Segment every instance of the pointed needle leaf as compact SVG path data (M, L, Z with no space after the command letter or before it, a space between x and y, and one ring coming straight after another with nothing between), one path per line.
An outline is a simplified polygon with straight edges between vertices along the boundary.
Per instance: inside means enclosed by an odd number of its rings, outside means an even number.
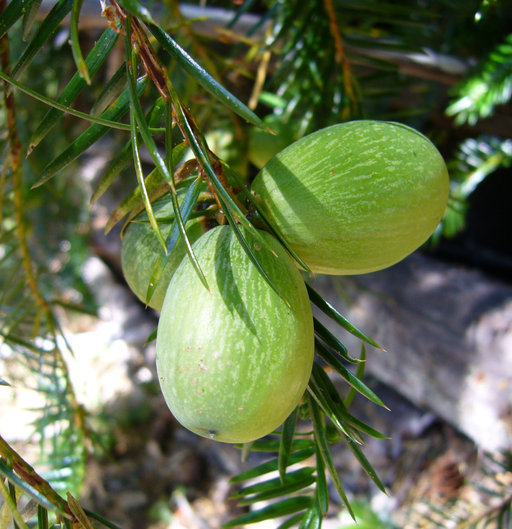
M238 483L259 477L268 473L278 471L278 459L276 458L254 467L235 476L230 479L230 483ZM289 466L303 461L313 456L315 454L313 444L307 448L292 452L288 462Z
M99 115L105 111L120 95L126 86L126 69L123 62L104 86L91 107L90 112L93 115ZM88 71L91 71L90 66Z
M332 415L336 417L339 423L349 426L378 439L388 439L388 437L349 413L344 404L336 388L329 377L321 367L315 363L313 367L312 376L312 384L322 395ZM347 428L344 428L341 432L347 435Z
M282 295L266 273L251 249L249 245L237 226L237 222L244 226L250 234L254 236L261 244L275 255L275 253L261 234L248 220L235 202L221 183L211 165L208 154L195 136L173 87L169 85L169 90L174 103L175 108L185 136L196 158L213 185L224 213L242 247L267 283L282 299L289 307L289 303Z
M147 23L156 24L148 8L141 3L137 0L119 0L119 2L124 9L124 10L133 15Z
M337 337L332 334L317 318L314 318L314 326L315 334L324 342L343 358L347 361L351 363L359 363L361 360L350 356L346 347L339 341Z
M102 34L88 55L85 61L86 66L91 77L96 73L105 60L109 55L119 36L118 33L109 27ZM30 142L31 150L37 146L58 121L62 115L64 111L54 108L50 108L47 112L32 135ZM86 84L84 79L79 73L75 73L61 93L56 102L66 107L72 104L85 86Z
M328 512L329 508L329 493L327 481L325 473L325 464L321 454L320 448L318 444L315 446L316 462L316 496L320 510L325 516Z
M254 523L276 518L304 510L308 509L311 504L311 497L307 496L297 496L277 502L271 504L267 506L236 518L226 523L221 526L225 529L242 525Z
M237 501L239 506L243 506L252 504L277 498L282 498L298 491L303 491L315 483L316 479L312 474L313 474L314 469L309 469L310 473L304 472L305 469L301 469L304 470L296 478L290 474L291 477L281 484L280 478L277 478L275 486L268 490L262 491L251 496L246 496Z
M166 242L166 254L156 261L150 278L145 301L149 303L156 289L164 269L180 236L180 230L175 221ZM196 203L202 187L203 181L199 176L190 186L184 199L180 207L184 223L186 223ZM207 289L208 287L207 283L203 283Z
M63 112L96 124L105 126L107 128L113 128L126 131L130 130L129 125L110 120L103 117L98 117L87 114L61 104L29 88L10 77L0 70L0 79L12 85L22 92L42 102ZM106 111L103 116L110 115ZM32 151L31 147L28 151Z
M70 31L72 54L78 71L87 84L90 85L91 81L88 69L83 57L82 52L80 47L78 22L79 22L80 11L84 0L74 0L72 9Z
M308 393L308 401L314 428L314 434L318 449L338 493L340 497L354 521L356 520L354 513L346 495L343 487L341 483L331 455L325 431L325 425L321 410L313 398Z
M244 226L260 243L275 255L267 241L245 216L228 192L221 183L217 175L213 169L207 150L197 139L187 118L174 88L169 85L169 89L177 115L179 121L182 127L184 135L193 153L201 167L212 184L217 194L225 215L232 226L237 222Z
M361 350L360 359L361 361L357 367L355 375L358 379L362 380L365 370L366 362L365 364L366 358L366 349L363 341L361 344ZM351 387L344 400L344 403L347 408L349 407L357 392L355 388Z
M325 300L323 299L321 295L314 290L307 282L306 285L310 299L318 308L328 316L339 324L346 330L358 338L377 348L382 350L384 349L350 322Z
M375 393L355 375L346 368L336 356L331 351L316 340L316 349L319 355L342 377L349 383L351 387L372 402L386 409L389 409Z
M306 272L310 273L311 271L307 265L296 253L282 236L275 230L270 221L252 194L241 181L236 172L231 170L230 174L237 183L237 184L242 190L245 196L253 205L260 216L268 227L271 232L286 249L292 257Z
M234 112L253 125L264 128L265 126L259 117L227 90L203 68L160 27L152 24L148 24L148 28L163 48L186 72L215 97Z
M31 3L28 7L24 13L23 17L22 30L22 39L25 40L27 39L31 29L37 17L38 11L41 4L42 0L31 1Z
M135 69L133 62L133 55L131 52L131 19L127 18L125 44L126 56L126 63L128 82L128 88L130 99L131 108L135 116L139 131L155 165L171 188L171 195L175 216L180 233L184 240L187 252L190 259L197 274L204 286L208 289L207 281L194 253L184 225L179 206L173 178L153 139L140 104L136 87Z
M144 209L143 200L141 194L141 188L137 185L131 193L121 201L121 202L112 212L106 223L104 231L107 235L116 224L122 220L125 216L129 215L129 220L126 221L125 225L134 217ZM145 186L153 200L157 198L155 195L161 188L162 184L166 185L164 190L168 191L168 186L163 179L160 173L157 169L153 169L145 178ZM130 151L132 149L130 141Z
M154 214L149 195L145 186L144 178L141 160L140 161L137 133L134 116L131 113L130 120L132 128L131 138L132 149L134 164L140 191L149 220L155 234L158 240L161 244L165 252L166 248L165 240L162 234Z
M42 21L34 35L17 61L11 72L11 76L16 80L30 64L32 60L45 43L49 40L51 36L58 28L62 21L72 8L73 0L59 0L53 7L43 21Z
M296 426L298 411L298 407L296 407L292 413L288 416L283 425L279 450L278 460L279 464L279 472L281 481L284 482L287 467Z
M283 483L279 477L277 478L273 478L250 485L241 489L230 497L233 499L238 499L257 494L264 493L282 488ZM300 482L307 478L311 477L315 470L315 467L304 467L289 473L286 476L286 484Z
M0 16L0 38L2 38L12 25L23 16L26 14L34 0L11 0L4 8Z
M266 282L283 301L290 308L290 302L285 298L276 285L269 276L258 260L251 247L242 233L231 215L231 213L228 208L224 208L224 212L228 221L233 229L236 236L242 247L245 251L249 258Z
M132 158L132 149L131 142L128 142L120 151L111 162L93 191L90 200L90 204L94 204L105 192L124 168L128 166Z
M347 444L358 460L362 467L372 480L382 492L387 493L385 486L384 486L373 467L368 460L362 451L359 445L349 438L345 437L344 439Z
M67 149L58 156L44 169L40 178L32 187L37 187L45 183L82 154L99 139L109 131L109 127L95 123L83 132ZM111 108L109 108L102 116L108 120L112 119L116 120L123 116L129 109L129 95L126 90ZM144 77L137 80L137 90L140 94L144 89L148 79Z

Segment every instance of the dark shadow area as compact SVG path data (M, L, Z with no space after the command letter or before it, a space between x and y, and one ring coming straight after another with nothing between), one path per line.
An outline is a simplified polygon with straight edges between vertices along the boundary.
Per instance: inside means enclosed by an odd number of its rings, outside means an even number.
M512 186L512 169L501 169L490 175L476 188L469 198L465 230L452 239L443 239L437 248L432 251L434 255L452 262L461 263L480 269L505 281L512 282L512 212L511 208Z
M239 290L233 271L232 264L232 259L233 251L231 247L233 240L235 236L231 229L222 229L216 241L215 253L214 257L215 263L215 275L219 290L225 305L231 313L236 312L243 321L249 330L255 335L257 335L257 331L249 312ZM234 244L239 244L235 240Z

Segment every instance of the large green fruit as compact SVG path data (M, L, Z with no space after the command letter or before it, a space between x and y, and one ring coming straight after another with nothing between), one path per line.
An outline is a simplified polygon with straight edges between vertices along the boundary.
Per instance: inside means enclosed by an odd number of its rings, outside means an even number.
M164 252L161 244L154 233L145 211L133 219L126 230L122 241L121 260L123 274L130 288L141 301L145 303L149 283L157 260L164 258ZM184 240L181 236L169 257L156 288L148 304L153 309L161 310L167 287L174 272L186 253L186 248ZM174 214L171 201L168 196L152 205L155 215L159 221L160 230L165 239L169 236L172 226L171 220ZM194 242L204 233L205 229L199 219L193 219L185 225L190 242Z
M261 233L276 252L278 258L258 242L248 239L269 276L290 305L286 304L265 281L247 256L230 226L219 226L203 235L194 245L194 252L208 282L209 290L204 287L188 259L183 260L173 276L166 295L157 331L156 360L158 375L163 394L170 409L179 422L196 434L225 442L248 442L268 434L280 425L299 403L310 376L314 351L313 322L310 302L300 273L278 242L266 232Z
M252 189L264 212L292 248L314 272L330 274L361 274L388 267L401 260L425 242L440 222L447 204L449 185L448 173L442 157L433 144L423 135L411 128L397 123L363 120L338 124L315 132L294 143L273 157L256 176Z

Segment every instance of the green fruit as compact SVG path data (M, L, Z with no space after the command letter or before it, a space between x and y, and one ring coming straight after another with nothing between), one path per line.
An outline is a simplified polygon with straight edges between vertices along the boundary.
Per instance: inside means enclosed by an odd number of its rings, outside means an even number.
M252 189L265 214L292 248L314 272L330 274L361 274L388 267L401 260L425 242L440 222L447 204L449 185L448 173L442 157L433 144L423 135L411 128L397 123L363 120L334 125L306 136L274 156L256 176Z
M310 302L300 273L279 243L269 233L261 232L278 257L246 235L260 262L289 305L268 285L246 254L229 226L218 226L201 237L192 247L208 283L209 291L204 287L188 259L183 260L173 276L166 295L157 331L156 360L158 375L162 391L169 408L180 423L197 434L224 442L248 442L268 434L280 425L299 403L308 382L312 366L314 350L313 322Z
M141 301L145 303L148 288L157 260L165 258L164 251L152 228L145 211L136 217L128 226L122 239L121 260L122 270L129 287ZM161 310L167 287L174 272L186 253L186 248L184 240L181 236L169 257L156 288L148 304L152 308ZM154 213L159 222L161 233L165 239L169 236L172 226L172 219L174 215L171 201L168 196L153 205ZM190 242L194 242L204 233L205 229L199 219L193 219L185 225Z

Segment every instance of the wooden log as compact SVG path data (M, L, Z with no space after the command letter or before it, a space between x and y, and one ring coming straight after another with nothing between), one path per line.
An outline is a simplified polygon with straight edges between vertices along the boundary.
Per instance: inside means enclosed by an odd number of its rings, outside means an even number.
M418 406L432 411L472 439L481 448L492 451L512 449L512 286L487 276L481 272L438 261L416 252L404 261L388 269L371 274L349 277L317 276L313 284L319 292L356 325L372 337L385 351L370 347L367 351L367 372L392 387ZM356 354L360 348L360 342L320 316L321 320Z

